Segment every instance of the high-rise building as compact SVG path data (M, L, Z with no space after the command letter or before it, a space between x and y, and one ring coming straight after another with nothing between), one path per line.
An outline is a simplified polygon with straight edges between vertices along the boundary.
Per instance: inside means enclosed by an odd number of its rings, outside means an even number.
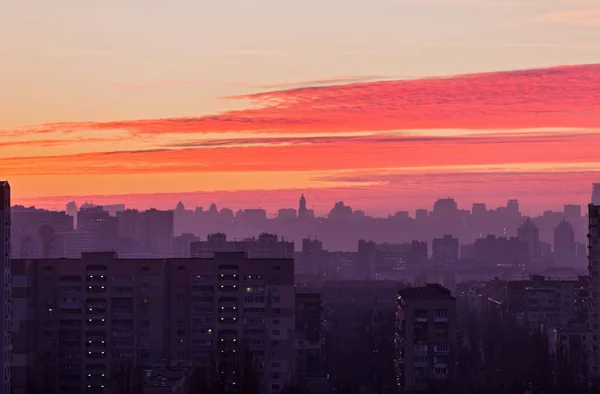
M321 324L322 308L321 295L317 293L297 293L295 300L295 327L296 331L295 346L295 355L296 375L313 375L322 373L322 347Z
M597 300L600 292L600 205L589 204L588 209L588 259L589 263L588 267L590 280L589 288L590 298L589 308L588 327L590 331L589 352L589 375L592 382L598 387L600 382L600 302ZM594 184L594 190L600 192L600 184Z
M532 258L538 257L540 253L539 246L539 230L536 225L532 222L530 218L527 218L525 222L517 229L517 238L521 241L527 243L529 250L529 257Z
M317 239L309 239L302 239L301 264L297 261L296 267L298 273L305 273L315 275L321 274L324 268L323 263L324 256L323 249L323 245L321 241Z
M558 265L573 265L575 254L575 239L573 227L567 221L563 220L554 230L554 247L555 263Z
M66 212L69 216L73 217L73 226L75 230L77 227L77 223L78 209L76 203L77 202L72 201L66 204Z
M519 204L518 200L514 199L510 199L507 203L507 209L508 213L514 216L515 215L519 215L520 213Z
M0 261L2 262L3 274L0 280L0 286L2 289L3 311L0 315L0 322L2 326L2 340L0 343L0 353L3 357L0 361L0 373L2 393L12 393L11 384L11 342L12 318L11 287L11 211L10 188L8 181L0 181Z
M600 183L593 183L593 187L591 199L591 203L594 205L600 205Z
M306 199L304 196L304 194L302 194L299 201L298 217L305 217L307 213L307 208Z
M581 205L569 204L565 204L563 209L565 220L567 220L570 224L575 225L576 225L581 217L582 213L582 209Z
M43 364L30 371L29 378L38 377L44 393L91 393L114 394L110 390L118 379L135 379L122 374L135 366L150 367L163 366L192 367L215 361L227 393L236 393L246 375L253 373L264 394L280 391L292 378L294 373L295 329L294 319L295 309L294 260L281 258L249 258L243 253L217 253L210 258L184 259L119 259L114 252L85 253L77 259L14 260L14 271L22 276L17 283L34 283L29 297L37 319L32 337L37 341L36 354ZM18 351L30 352L25 343ZM26 354L15 354L15 358L24 359ZM20 335L19 343L26 340ZM28 321L25 315L20 321Z
M474 217L479 218L483 218L485 215L487 211L486 204L484 203L474 203L472 206L471 213Z
M432 390L439 393L444 392L449 388L453 379L456 354L456 299L452 296L450 291L438 284L427 284L422 287L405 288L399 291L397 301L397 322L395 342L397 354L395 364L398 385L400 390L405 393Z
M38 327L35 308L35 285L34 280L36 276L34 271L35 267L34 260L23 260L23 263L13 264L11 268L12 282L12 304L13 314L12 318L13 328L11 335L13 360L12 364L11 379L13 394L41 393L44 387L36 385L41 381L33 378L40 369L44 360L41 354L37 358L37 331Z

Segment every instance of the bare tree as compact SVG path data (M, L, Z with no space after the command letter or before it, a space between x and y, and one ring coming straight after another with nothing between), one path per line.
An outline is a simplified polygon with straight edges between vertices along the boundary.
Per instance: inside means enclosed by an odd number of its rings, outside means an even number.
M111 392L115 394L143 394L143 371L141 365L132 362L126 364L117 366L112 369L110 375L111 388L112 388Z
M215 358L211 356L211 359L205 363L192 368L188 377L187 394L220 394L222 390L222 387L218 371L217 363Z

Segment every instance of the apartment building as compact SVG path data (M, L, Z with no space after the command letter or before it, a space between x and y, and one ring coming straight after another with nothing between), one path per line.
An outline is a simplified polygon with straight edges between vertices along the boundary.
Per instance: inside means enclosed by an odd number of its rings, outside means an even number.
M561 327L582 320L577 316L581 290L587 288L587 278L581 278L577 280L552 280L540 275L532 275L529 280L507 281L507 315L521 325L531 330L539 330L542 324L557 327Z
M13 394L27 394L40 391L41 387L36 384L40 381L31 378L40 367L36 346L37 342L36 334L38 326L35 311L35 305L34 280L36 276L34 271L35 263L31 260L18 264L13 264L11 268L12 284L12 307L13 311L12 322L12 368L11 375Z
M397 327L395 343L397 353L395 366L399 389L404 393L411 393L430 390L435 390L439 393L449 392L454 375L454 369L456 353L456 300L447 289L438 284L426 284L425 286L402 289L398 292L397 303Z
M588 246L589 293L590 297L589 308L588 327L590 331L589 350L589 377L594 385L600 386L600 303L598 297L600 290L600 205L589 204L588 209L588 218L589 222L588 229ZM597 194L600 184L594 184L594 199L597 199Z
M294 310L295 300L293 259L250 259L243 253L216 253L212 258L180 259L119 259L115 252L84 253L79 259L14 260L14 269L25 276L33 275L32 297L36 321L36 356L41 362L35 376L43 376L43 393L109 393L122 379L132 379L123 371L138 371L142 368L175 367L192 368L216 361L227 392L236 393L244 375L239 369L242 360L250 359L252 370L263 393L277 393L292 378L294 370Z
M296 375L300 376L315 375L323 373L322 368L323 361L322 358L322 312L323 308L320 293L297 293L295 301L295 325L296 329L295 348L295 359Z
M0 261L2 265L3 274L0 280L0 286L2 289L2 295L4 310L0 315L0 320L2 327L2 340L0 343L0 353L2 356L0 363L0 386L2 393L11 393L11 332L12 328L11 317L12 313L11 296L11 216L10 187L8 182L4 181L0 181Z
M226 235L222 233L216 233L208 236L206 241L192 242L190 246L191 257L200 258L212 257L216 252L245 252L251 258L294 258L294 243L282 239L280 240L277 235L264 233L260 234L258 238L249 238L242 240L228 240Z

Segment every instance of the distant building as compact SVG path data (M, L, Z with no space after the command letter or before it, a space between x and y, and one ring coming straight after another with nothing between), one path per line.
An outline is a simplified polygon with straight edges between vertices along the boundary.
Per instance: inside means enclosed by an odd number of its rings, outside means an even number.
M418 241L394 244L388 243L376 243L372 241L359 240L358 245L358 255L357 278L365 280L393 280L400 281L406 279L406 271L410 268L416 267L421 264L426 263L427 259L427 243Z
M540 251L539 248L539 231L536 225L532 222L530 218L527 218L525 222L517 229L517 238L521 241L527 243L529 250L529 257L534 258L538 256Z
M317 293L297 293L295 301L295 328L296 332L295 345L295 361L296 369L295 374L302 376L317 375L323 373L322 368L323 361L321 328L322 320L322 308L321 295Z
M73 226L75 230L77 227L77 219L78 209L76 204L73 200L66 205L66 212L69 216L73 217Z
M398 385L400 390L405 393L411 393L430 390L437 393L449 392L454 376L454 370L456 358L456 299L452 297L449 290L437 284L427 284L426 286L403 289L398 292L397 307L397 328L395 342L397 356L395 365Z
M184 233L174 238L173 253L173 257L183 258L187 258L191 257L191 245L196 242L200 242L200 238L190 233Z
M209 235L206 241L198 241L190 243L191 257L211 258L217 252L244 252L251 258L259 258L263 257L278 258L294 258L294 243L279 239L277 235L264 233L260 234L258 238L250 238L238 241L236 240L228 240L226 235L221 233Z
M301 257L297 263L296 268L298 273L305 273L315 275L323 274L324 268L323 264L324 260L323 245L321 241L316 239L302 239L302 246Z
M471 213L474 217L480 219L480 218L484 218L487 211L486 204L484 203L474 203L472 206Z
M458 239L447 234L441 238L437 238L433 239L432 244L432 260L436 263L452 264L458 262L459 254L459 243Z
M11 279L11 205L10 186L7 181L0 181L0 261L2 264L3 274L0 280L0 287L2 288L4 311L0 315L0 321L2 329L2 340L0 343L0 353L3 357L0 361L1 393L12 393L11 378L11 360L13 360L11 353L12 308Z
M307 214L307 204L306 199L304 196L304 194L302 194L299 200L298 217L300 218L304 218Z
M428 211L425 209L417 209L415 212L415 219L419 222L424 222L428 217Z
M575 239L573 227L564 219L554 230L554 250L555 262L559 265L574 265L575 249Z
M520 215L519 203L518 200L514 199L509 199L507 203L507 213L513 216L516 216Z
M280 220L292 220L297 218L297 213L296 209L290 208L283 208L278 210L277 218Z
M582 213L582 206L580 205L569 204L565 204L563 209L565 220L574 225L578 222L581 217Z

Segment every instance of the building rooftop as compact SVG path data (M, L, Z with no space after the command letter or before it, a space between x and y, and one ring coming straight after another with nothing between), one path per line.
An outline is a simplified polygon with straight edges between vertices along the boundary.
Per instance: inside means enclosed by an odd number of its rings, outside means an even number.
M451 294L450 290L436 283L432 284L427 283L425 286L419 287L411 287L399 290L398 293L399 297L405 299L420 299L441 300L445 299L449 300L453 300L455 299Z

